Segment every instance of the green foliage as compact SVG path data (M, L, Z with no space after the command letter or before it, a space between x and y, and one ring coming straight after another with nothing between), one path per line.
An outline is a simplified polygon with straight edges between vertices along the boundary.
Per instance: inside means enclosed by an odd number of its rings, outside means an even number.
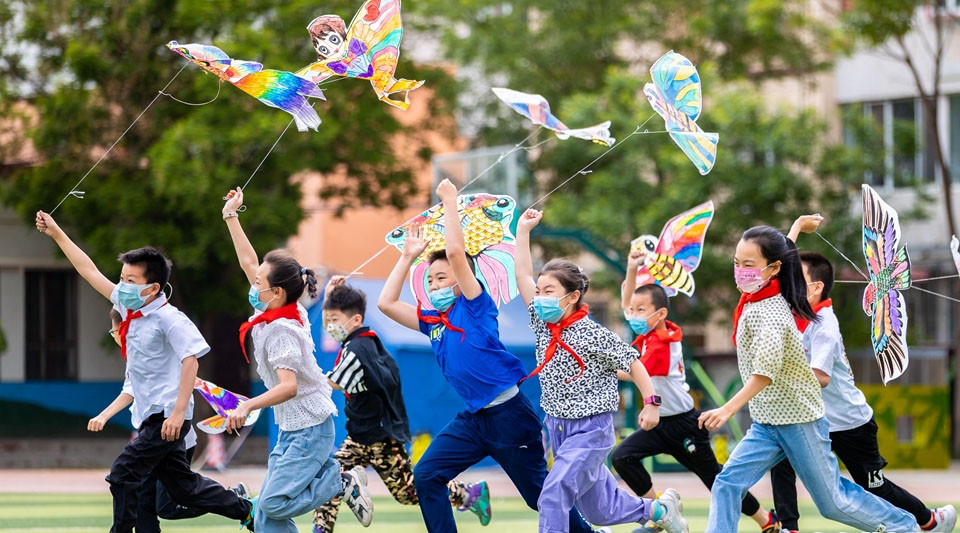
M6 351L7 347L7 343L5 335L2 328L2 325L0 325L0 355L1 355Z
M314 16L334 11L349 23L359 4L356 0L333 0L322 5L302 0L279 3L262 0L245 0L227 3L159 0L61 0L50 2L12 2L0 7L0 43L10 43L0 51L1 120L17 116L12 102L25 101L36 110L37 120L27 133L38 153L38 165L12 168L2 180L1 198L29 223L38 209L50 210L183 65L184 61L163 46L169 41L212 43L236 58L260 61L268 68L293 71L316 58L305 27ZM68 198L54 216L112 278L120 271L114 257L121 251L150 243L164 248L173 259L176 294L191 312L245 314L243 282L227 232L220 220L221 198L229 188L244 184L291 118L225 83L216 102L200 107L186 106L161 96L79 188L87 192L85 200ZM398 73L405 78L425 79L435 94L427 121L402 129L389 106L378 101L367 81L345 80L323 86L329 100L316 103L323 122L318 132L299 133L292 127L266 161L246 191L247 212L241 215L251 241L261 254L284 243L301 221L300 190L290 177L300 170L345 171L350 179L321 193L343 207L375 203L401 207L417 193L411 169L399 160L390 139L401 132L416 151L420 129L437 128L435 119L448 114L453 85L441 69L421 68L402 58ZM187 102L206 102L216 95L218 80L189 64L166 91ZM414 94L414 106L427 106L422 92Z

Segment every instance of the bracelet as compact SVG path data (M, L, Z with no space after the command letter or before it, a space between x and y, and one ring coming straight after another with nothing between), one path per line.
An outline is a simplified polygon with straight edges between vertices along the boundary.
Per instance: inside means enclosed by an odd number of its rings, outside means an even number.
M229 218L237 217L238 219L238 214L235 212L231 212L233 213L228 213L224 215L223 216L223 220L227 220Z

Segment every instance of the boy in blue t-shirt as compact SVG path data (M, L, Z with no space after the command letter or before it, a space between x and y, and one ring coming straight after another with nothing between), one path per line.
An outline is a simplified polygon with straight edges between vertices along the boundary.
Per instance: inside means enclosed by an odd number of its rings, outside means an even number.
M428 336L444 377L466 404L466 408L437 435L414 469L415 483L425 524L429 532L446 533L457 530L447 496L447 483L458 474L488 456L497 461L511 479L530 508L536 510L546 471L540 421L530 402L516 386L527 374L519 359L507 351L499 338L496 305L475 276L471 258L467 255L457 209L457 189L445 179L436 191L443 203L446 249L433 252L428 259L429 298L435 310L424 310L399 300L404 280L412 263L426 248L421 227L409 230L401 257L388 278L377 304L381 311L395 321ZM575 509L571 509L570 532L592 531Z

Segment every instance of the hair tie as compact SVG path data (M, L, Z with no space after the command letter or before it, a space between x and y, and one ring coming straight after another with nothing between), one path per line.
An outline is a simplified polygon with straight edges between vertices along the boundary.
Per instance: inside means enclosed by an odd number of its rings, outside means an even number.
M306 275L307 271L306 267L302 267L301 270L301 275Z

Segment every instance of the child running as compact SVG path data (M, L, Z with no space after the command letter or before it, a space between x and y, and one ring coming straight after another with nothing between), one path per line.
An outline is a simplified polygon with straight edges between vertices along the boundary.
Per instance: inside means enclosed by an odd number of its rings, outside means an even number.
M210 349L197 328L186 315L169 303L162 290L169 280L172 264L160 251L150 246L122 253L117 259L122 263L120 282L115 284L100 272L94 263L65 233L49 214L37 212L36 227L54 240L77 271L94 289L110 301L123 318L117 329L122 356L126 362L124 391L107 409L114 414L133 401L131 421L138 431L137 437L128 443L113 464L106 479L113 497L113 533L128 533L135 529L142 484L152 473L177 503L237 520L252 529L252 503L229 489L192 471L187 459L184 441L193 417L193 388L200 358Z
M639 416L639 425L646 431L658 425L661 399L655 392L653 384L636 351L613 333L588 317L588 306L582 301L590 283L581 268L566 260L556 259L546 263L535 282L530 249L530 233L542 217L542 212L531 209L525 212L518 223L516 257L517 286L530 315L530 324L536 336L538 366L529 376L540 374L542 392L541 405L547 414L545 420L554 454L553 468L547 476L538 502L540 533L569 532L567 513L576 504L588 521L600 525L652 522L669 532L688 532L687 523L679 513L682 509L678 493L668 488L659 500L636 497L619 488L617 481L604 462L616 439L612 414L619 409L618 371L628 372L644 398L644 407Z
M323 304L323 319L326 331L342 346L332 370L328 375L331 388L344 391L347 436L334 456L340 463L342 469L373 466L395 499L403 505L418 505L411 462L404 445L412 439L402 393L398 366L377 335L364 325L366 298L363 292L345 284L346 277L334 276L326 286ZM489 492L485 482L467 485L452 479L448 484L451 502L461 511L470 510L479 516L482 525L487 525L491 519ZM314 533L332 533L338 515L339 499L334 499L317 509L314 514Z
M818 381L806 360L795 317L815 322L819 321L806 298L805 284L796 245L775 229L763 225L746 230L736 248L733 273L742 297L734 312L734 336L743 388L723 406L700 414L700 426L715 432L749 402L753 423L732 453L712 487L707 531L721 533L737 531L738 513L744 495L766 472L786 457L798 470L799 476L823 516L863 531L916 531L915 518L840 476L836 457L830 453L829 425L826 419Z
M527 375L521 361L506 350L499 337L498 310L492 298L477 279L466 251L458 214L456 186L443 179L436 192L443 203L446 249L435 251L428 259L428 297L436 310L425 310L399 300L405 278L413 262L426 248L422 228L409 228L401 257L389 276L379 297L378 306L383 313L400 324L428 336L444 377L464 402L466 409L438 433L414 469L414 480L424 521L429 533L449 533L457 530L448 499L448 483L457 475L486 457L491 457L503 468L529 507L535 509L547 473L539 420L532 406L516 385ZM593 531L573 508L567 516L571 532Z
M830 295L834 282L834 267L827 258L815 252L802 251L800 255L808 300L819 320L815 322L800 322L804 352L821 387L832 450L844 464L855 482L869 492L912 514L922 531L953 531L958 516L952 505L931 510L916 497L886 478L882 470L888 464L879 451L877 436L878 429L872 410L861 391L856 387L853 373L846 355L838 321L833 309ZM784 460L771 471L775 506L786 529L795 532L798 528L799 511L797 506L796 475L788 460ZM816 215L799 217L794 224L788 237L795 242L800 232L809 233L816 230L823 218Z
M642 464L644 458L663 453L671 455L682 465L697 475L708 488L712 486L715 478L722 468L714 454L707 431L697 426L700 411L696 409L686 381L682 349L682 329L676 324L667 320L669 309L668 296L661 285L651 284L636 287L636 272L643 263L643 251L634 251L629 255L626 278L622 286L622 305L625 317L636 336L632 344L642 353L640 360L650 376L656 390L662 399L659 425L649 430L639 429L622 441L611 456L611 461L617 472L636 494L648 498L655 498L656 494L650 475ZM764 509L753 495L748 492L742 501L741 512L754 520L764 533L780 533L781 526L775 514ZM629 375L621 373L620 379L629 380ZM656 525L645 531L657 531Z
M268 252L261 264L239 221L237 210L243 203L242 189L229 191L222 213L228 227L242 269L251 285L247 299L256 312L240 329L240 345L246 358L245 336L250 332L258 372L268 391L240 404L227 420L227 431L237 430L242 427L251 411L272 406L280 431L276 445L269 455L267 471L254 513L255 530L259 533L298 531L293 518L308 512L338 496L346 495L346 502L365 527L372 521L372 502L366 490L366 475L363 468L357 467L341 474L339 463L330 457L335 435L332 417L336 413L327 379L317 364L306 310L297 302L305 290L316 297L316 278L313 271L303 267L283 249Z

